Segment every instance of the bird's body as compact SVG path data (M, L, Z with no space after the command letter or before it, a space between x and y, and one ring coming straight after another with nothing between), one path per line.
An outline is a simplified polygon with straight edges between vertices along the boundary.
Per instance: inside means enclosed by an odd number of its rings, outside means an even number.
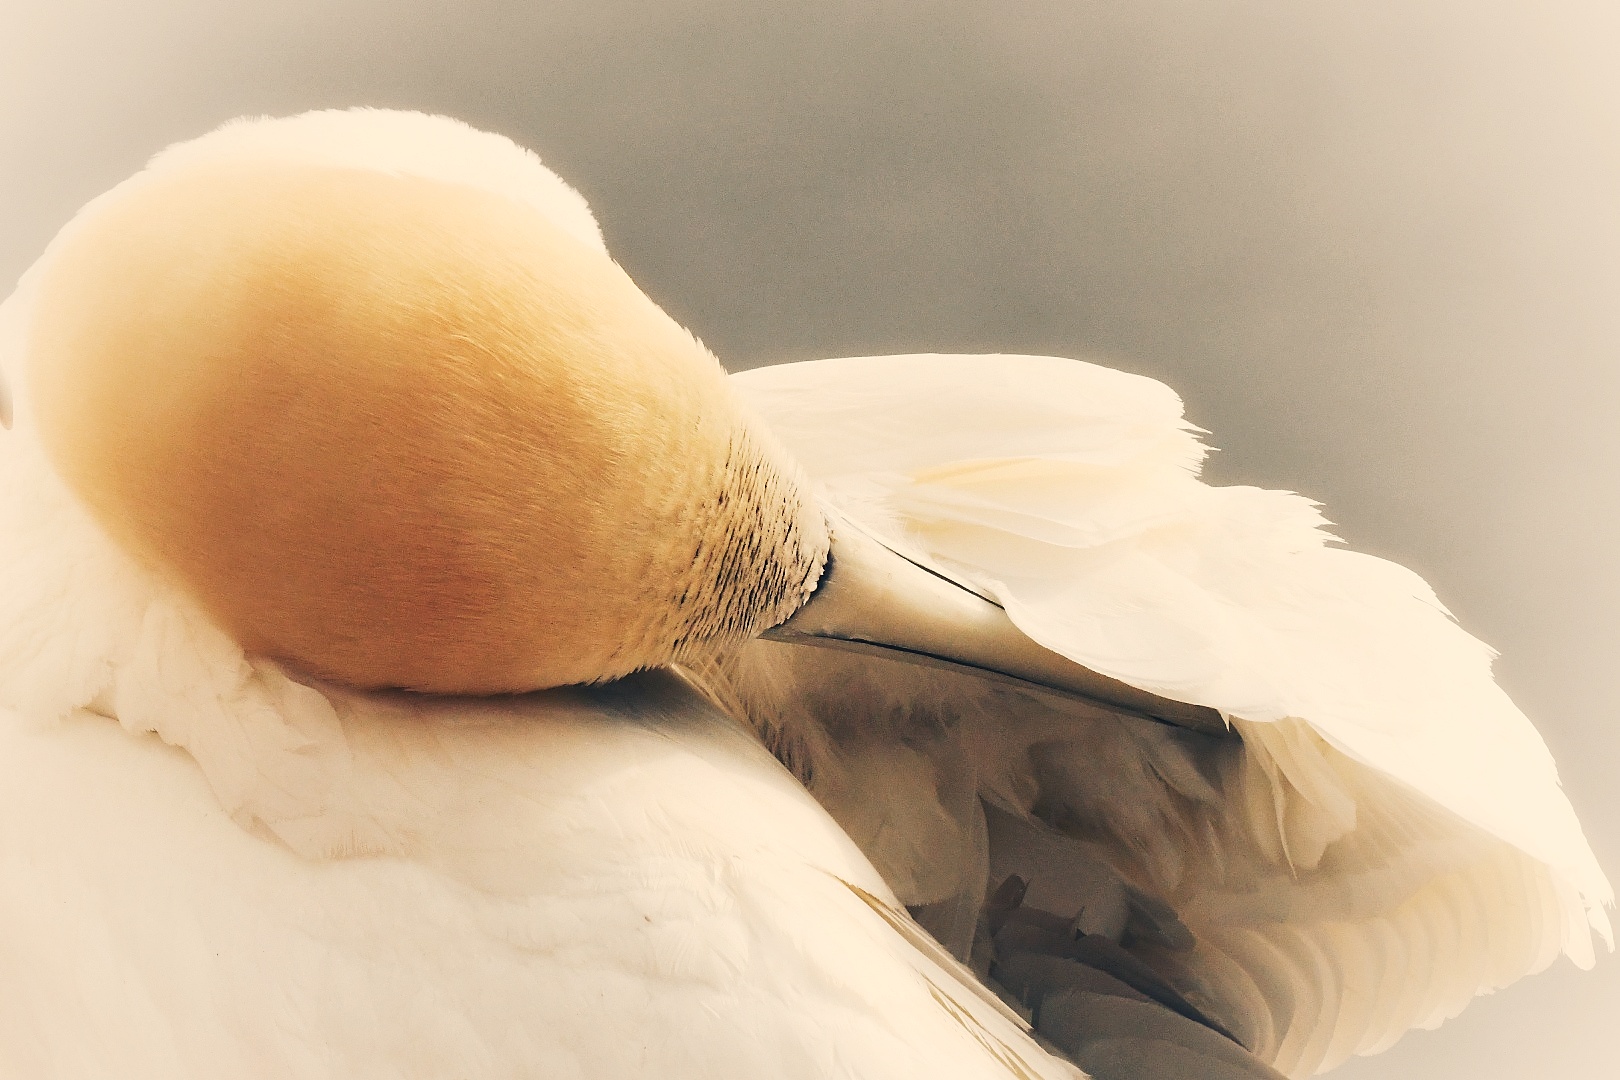
M370 854L294 852L233 820L191 760L152 737L136 738L100 717L72 717L47 732L6 723L6 1004L0 1074L10 1077L307 1077L836 1075L839 1061L856 1075L996 1075L967 1031L938 1009L906 949L850 886L885 892L859 852L756 743L685 689L641 676L619 691L563 691L502 705L369 702L341 720L347 794L365 793ZM1007 1038L1018 1028L996 1016Z
M65 234L0 314L0 361L17 397L14 429L0 434L0 1076L1100 1077L1293 1076L1449 1015L1563 952L1588 963L1608 893L1536 733L1490 679L1488 654L1401 568L1331 547L1304 500L1252 489L1209 489L1195 479L1200 453L1177 399L1156 382L1043 357L885 357L806 364L734 376L727 386L704 367L707 355L637 294L616 305L580 304L621 279L581 202L522 151L444 121L355 112L237 126L163 156L120 204L117 191ZM515 446L529 458L434 457L464 393L432 381L442 356L492 356L479 320L500 322L500 290L432 299L466 283L430 274L368 293L432 314L439 337L372 335L332 279L308 303L209 307L219 269L233 266L230 216L170 251L164 194L229 190L218 169L257 198L296 162L289 222L321 220L334 177L375 214L376 235L410 240L468 236L433 217L444 203L515 221L584 267L536 304L535 327L562 302L567 332L525 408L478 414L480 445ZM790 613L814 584L827 550L821 515L1001 604L1019 630L1051 652L1147 694L1215 711L1235 729L1189 730L1143 714L1131 699L1081 700L1016 681L750 636ZM274 349L339 328L404 371L400 393L365 390L344 368L289 368ZM532 522L557 542L481 563L454 485L471 475L481 498L542 472L493 550L508 555ZM324 533L309 505L338 515L379 490L392 524ZM415 588L452 563L500 598L476 606ZM569 653L528 661L519 646L557 649L523 598L550 588ZM429 633L409 617L447 605L477 625ZM375 686L538 691L503 697L425 697ZM304 440L313 418L347 409L343 441ZM599 402L605 430L566 421L577 402ZM599 367L624 357L678 355L673 367ZM403 214L382 195L448 193ZM679 663L591 689L555 685ZM166 256L106 240L145 230ZM174 222L208 199L170 198ZM140 293L121 313L122 280L139 278ZM232 313L271 311L251 334ZM187 372L221 390L187 397Z

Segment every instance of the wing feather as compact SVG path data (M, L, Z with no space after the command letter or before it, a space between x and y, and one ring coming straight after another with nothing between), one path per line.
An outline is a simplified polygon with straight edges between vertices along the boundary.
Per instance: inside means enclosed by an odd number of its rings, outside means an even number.
M1593 962L1592 931L1608 940L1612 890L1592 856L1541 738L1490 677L1491 651L1458 628L1425 583L1402 567L1335 547L1314 504L1289 493L1204 486L1196 476L1204 452L1172 392L1158 383L1072 360L924 355L821 361L739 373L733 382L822 485L829 502L895 547L1002 603L1016 624L1042 645L1141 689L1221 710L1242 738L1232 744L1008 693L953 685L932 698L912 675L855 676L847 659L795 659L762 644L752 666L791 671L790 685L859 684L868 704L811 693L783 730L826 731L826 718L890 708L903 697L915 713L955 718L985 802L1057 826L1103 856L1131 889L1169 904L1196 941L1183 953L1139 941L1132 945L1260 1054L1295 1076L1387 1045L1403 1031L1451 1017L1475 995L1545 966L1560 950L1582 965ZM820 741L822 771L835 774L872 750L835 735ZM905 737L893 722L875 740Z

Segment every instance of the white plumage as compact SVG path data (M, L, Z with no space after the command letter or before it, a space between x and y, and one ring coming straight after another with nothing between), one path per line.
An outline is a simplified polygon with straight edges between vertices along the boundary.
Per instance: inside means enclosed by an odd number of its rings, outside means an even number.
M1565 951L1580 965L1592 964L1591 928L1612 941L1604 904L1612 894L1584 841L1541 738L1490 678L1490 650L1458 628L1421 579L1400 566L1333 546L1315 507L1297 494L1207 486L1195 479L1202 453L1173 393L1158 383L1094 365L1049 358L923 356L849 359L756 370L733 377L837 505L906 550L996 597L1030 636L1093 669L1166 696L1221 709L1243 735L1246 753L1234 761L1155 724L1123 718L1086 729L1034 709L979 712L972 738L981 783L1007 805L1029 807L1029 747L1065 770L1063 798L1127 857L1202 940L1190 964L1216 1000L1246 1001L1250 1012L1227 1021L1269 1046L1283 1071L1305 1070L1384 1047L1410 1026L1435 1026L1483 989L1503 986ZM1267 990L1264 978L1281 980L1291 993Z
M1416 575L1330 545L1314 507L1296 495L1200 484L1201 450L1172 391L1149 380L1056 358L923 356L821 361L733 375L731 385L808 472L827 508L904 554L1000 602L1019 628L1045 647L1125 684L1224 713L1242 741L1189 732L1096 703L846 652L759 640L603 687L484 699L358 693L302 677L238 647L174 581L121 550L53 469L32 415L26 368L35 274L0 311L0 370L15 392L15 422L0 448L0 1076L714 1076L1074 1076L974 974L1035 1009L1039 1031L1101 1076L1223 1074L1154 1018L1161 1005L1087 982L1021 929L1053 914L1101 951L1122 947L1195 1011L1292 1076L1374 1050L1565 954L1587 965L1611 897L1536 732L1490 679L1490 651L1459 629ZM361 111L239 125L158 156L156 170L200 156L411 176L493 192L597 250L601 237L582 200L522 150L441 119ZM910 921L906 907L969 965L962 968Z

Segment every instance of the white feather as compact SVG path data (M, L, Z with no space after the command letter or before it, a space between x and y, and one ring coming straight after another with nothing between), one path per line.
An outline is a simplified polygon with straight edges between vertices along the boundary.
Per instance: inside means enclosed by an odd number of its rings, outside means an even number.
M829 502L897 547L1000 601L1018 626L1041 644L1104 674L1168 697L1220 709L1244 738L1237 755L1129 718L1054 717L1051 704L979 701L967 709L986 797L1029 811L1042 798L1100 842L1125 876L1169 902L1198 938L1194 952L1155 957L1186 989L1283 1071L1302 1075L1457 1013L1469 998L1545 966L1561 949L1580 965L1592 964L1591 930L1609 940L1612 891L1590 852L1540 736L1490 678L1490 650L1458 628L1425 584L1404 568L1333 546L1314 505L1290 493L1204 486L1195 475L1202 453L1172 391L1152 381L1081 362L1038 357L921 355L820 361L739 373L732 380L820 483Z

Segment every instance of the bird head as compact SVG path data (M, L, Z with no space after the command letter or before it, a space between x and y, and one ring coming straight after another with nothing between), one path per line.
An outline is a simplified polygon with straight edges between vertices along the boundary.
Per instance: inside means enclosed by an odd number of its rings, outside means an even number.
M158 156L148 169L89 205L59 236L33 274L24 378L32 421L54 467L113 538L186 591L248 650L348 685L483 694L603 680L726 646L783 620L813 591L827 554L827 529L798 468L742 410L713 355L642 293L604 250L582 199L512 143L441 118L353 111L237 124Z
M445 118L370 109L238 122L157 155L147 169L89 204L55 239L6 309L21 316L20 409L56 471L114 541L189 596L247 651L347 686L483 695L602 681L675 662L696 665L757 634L966 669L1215 732L1225 728L1213 711L1166 700L1106 678L1030 640L993 601L818 505L801 470L738 402L714 356L650 300L608 255L585 202L525 149ZM0 421L12 408L0 377Z

